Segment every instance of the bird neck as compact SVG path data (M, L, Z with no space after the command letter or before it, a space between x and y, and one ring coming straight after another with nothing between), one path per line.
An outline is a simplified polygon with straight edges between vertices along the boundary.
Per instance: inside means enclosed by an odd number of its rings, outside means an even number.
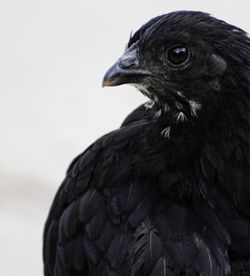
M249 93L242 92L244 95L223 92L216 98L204 99L200 104L201 107L193 117L191 113L187 114L185 120L178 120L176 113L171 112L163 112L165 104L155 105L155 121L158 131L158 138L155 146L158 150L158 155L161 162L157 163L160 168L159 173L164 179L164 183L161 187L168 195L173 193L174 197L178 197L186 198L192 195L195 190L199 193L203 192L209 198L209 189L215 186L229 194L229 197L239 205L249 204L250 198L247 191L249 184L250 162L249 158L250 154L250 145L249 141L250 133L250 100ZM201 178L205 187L198 183Z
M250 135L250 89L243 89L235 94L236 89L234 89L225 87L213 97L209 96L216 93L215 91L211 91L201 99L197 100L188 100L185 98L182 102L177 100L174 104L174 109L169 106L173 107L173 103L169 104L168 99L164 99L157 97L157 101L153 102L153 108L155 122L159 129L162 137L173 142L177 142L186 138L186 137L190 137L197 142L205 142L212 137L217 137L217 143L234 142L242 139L248 142ZM181 96L182 100L185 97Z

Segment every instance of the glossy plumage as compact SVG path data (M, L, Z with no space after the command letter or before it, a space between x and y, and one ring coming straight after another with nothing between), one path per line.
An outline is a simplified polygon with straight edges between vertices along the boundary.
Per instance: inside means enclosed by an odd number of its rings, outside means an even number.
M126 118L122 127L100 138L72 162L68 170L67 175L56 195L45 226L44 237L44 268L46 276L113 275L155 276L202 275L250 275L250 89L250 41L244 31L203 13L182 11L163 15L153 19L139 29L131 38L127 47L127 53L132 47L138 61L129 66L127 62L111 68L105 78L105 83L111 85L133 82L145 94L150 98L151 102L139 107ZM166 59L166 50L176 45L184 45L190 52L191 57L185 65L172 66ZM116 72L121 68L124 75L122 81Z

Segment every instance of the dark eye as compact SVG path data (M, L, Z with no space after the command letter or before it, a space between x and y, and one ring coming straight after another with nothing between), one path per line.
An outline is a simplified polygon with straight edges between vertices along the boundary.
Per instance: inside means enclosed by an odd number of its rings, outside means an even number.
M181 65L189 60L189 52L187 48L185 47L173 47L168 50L167 55L168 60L174 65Z

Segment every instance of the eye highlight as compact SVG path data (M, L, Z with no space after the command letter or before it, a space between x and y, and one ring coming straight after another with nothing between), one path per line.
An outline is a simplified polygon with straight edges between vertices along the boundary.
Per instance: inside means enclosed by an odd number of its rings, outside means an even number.
M185 64L189 61L190 56L190 52L189 51L186 47L180 46L176 46L171 48L167 51L167 58L170 63L175 66L179 66Z

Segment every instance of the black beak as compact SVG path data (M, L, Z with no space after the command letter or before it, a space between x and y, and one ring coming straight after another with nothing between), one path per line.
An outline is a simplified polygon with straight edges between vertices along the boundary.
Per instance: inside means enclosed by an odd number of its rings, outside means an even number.
M132 47L127 50L119 59L106 73L103 79L102 87L103 86L117 86L122 84L135 83L142 83L145 79L147 77L151 75L149 71L141 69L139 66L138 52L137 48L132 46Z

